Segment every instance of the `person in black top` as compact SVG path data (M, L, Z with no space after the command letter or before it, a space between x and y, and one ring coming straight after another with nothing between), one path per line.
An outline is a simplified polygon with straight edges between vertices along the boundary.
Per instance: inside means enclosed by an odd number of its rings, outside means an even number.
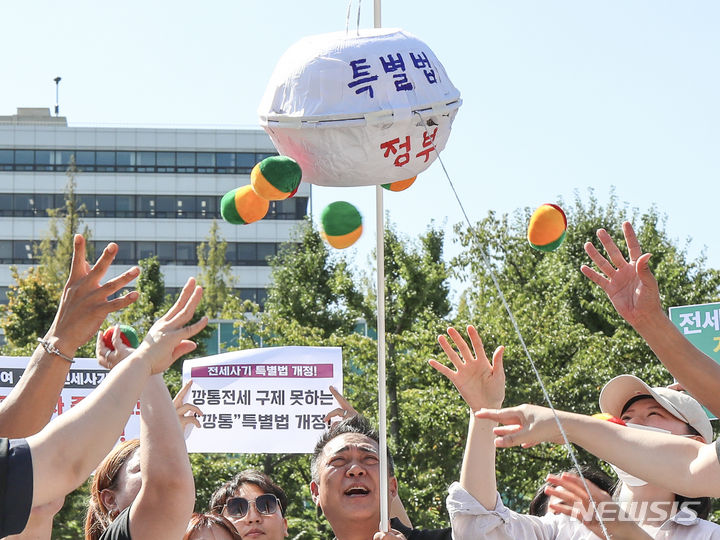
M320 439L316 445L311 462L311 492L314 500L328 520L337 540L433 540L451 540L451 529L423 530L409 528L396 519L391 520L391 530L386 534L377 530L380 521L379 442L379 437L366 418L357 415L334 424ZM397 480L394 475L393 457L388 453L389 474L388 485L390 502L397 497Z
M77 348L86 343L100 327L108 313L124 308L138 298L137 291L112 300L107 299L138 276L139 269L135 266L101 286L100 281L108 270L119 248L113 243L108 245L96 263L91 267L85 260L85 239L78 234L74 238L72 265L53 323L34 351L20 380L0 406L0 438L0 465L0 531L22 530L27 520L33 494L32 460L26 438L39 433L50 420L56 405ZM53 514L62 506L63 494L42 505L34 512L31 524L34 532L51 528Z
M151 375L162 373L176 358L195 348L188 340L208 323L206 318L187 326L202 295L202 290L195 287L194 280L190 280L178 301L169 312L155 323L138 349L111 372L94 392L74 407L51 422L38 433L25 439L0 439L0 446L5 457L0 457L0 537L23 532L31 508L50 503L70 492L83 482L117 440L142 391Z

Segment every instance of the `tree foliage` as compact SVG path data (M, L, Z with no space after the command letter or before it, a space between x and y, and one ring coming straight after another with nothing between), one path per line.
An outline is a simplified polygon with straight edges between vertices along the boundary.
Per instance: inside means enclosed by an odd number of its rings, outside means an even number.
M14 355L30 354L36 346L36 339L46 333L52 323L62 290L68 277L72 258L75 233L82 233L86 240L88 258L92 258L92 251L88 242L90 231L82 222L82 217L86 212L85 206L80 204L75 192L76 185L75 178L79 171L72 160L66 172L68 180L64 191L64 207L55 209L47 209L49 220L48 228L41 242L32 248L39 265L21 274L15 266L10 269L15 283L9 287L8 304L1 307L2 317L0 324L5 332L7 343L4 349L5 354ZM78 351L79 356L93 354L94 342L87 344Z
M48 216L50 217L48 230L40 243L35 250L35 254L39 261L39 272L56 293L58 298L68 278L72 259L74 240L74 235L80 233L85 237L88 255L91 260L94 254L90 244L90 229L83 225L83 218L87 213L87 209L84 204L80 204L79 200L75 192L76 186L75 178L79 171L75 164L73 156L66 172L67 180L64 192L64 204L61 208L47 209Z
M1 306L2 312L2 319L0 323L3 329L7 343L4 348L4 353L8 355L18 355L31 354L37 345L37 338L43 336L50 327L55 315L58 298L55 289L46 282L40 272L32 267L24 274L19 274L17 267L11 267L11 273L15 283L10 286L8 293L8 305Z
M625 252L620 225L625 219L633 222L644 250L654 254L649 263L658 280L664 306L710 302L717 298L720 285L720 274L715 270L706 268L704 258L688 260L685 249L678 247L665 231L664 220L654 208L642 213L622 207L613 194L605 207L601 207L591 193L587 203L576 196L574 203L564 205L568 219L568 231L564 244L554 253L542 253L531 248L524 237L531 210L527 208L510 216L497 216L492 212L471 230L458 228L464 250L454 265L470 285L465 296L465 306L457 324L475 323L487 349L492 350L499 345L506 345L505 366L507 377L506 406L528 403L546 404L540 386L531 368L528 356L533 360L556 408L587 414L597 413L600 388L611 378L624 373L635 374L652 385L670 384L673 380L642 339L617 314L603 292L579 272L580 265L591 263L583 248L585 241L593 241L600 250L604 250L595 237L596 229L605 228ZM563 448L542 445L529 449L499 450L497 461L499 487L507 501L521 511L546 472L565 470L571 466ZM525 352L491 276L495 275L527 348ZM581 452L582 460L599 467L595 458Z
M139 336L144 336L158 317L164 313L171 303L169 298L166 299L164 277L161 271L158 258L154 256L139 261L140 273L136 281L136 289L139 294L138 299L124 310L113 314L109 317L108 326L118 323L131 325L135 329Z
M569 219L565 243L553 253L536 252L526 241L526 226L532 210L527 208L505 216L491 212L470 229L458 225L455 234L463 249L451 264L456 277L467 284L453 313L448 298L449 265L443 259L443 234L432 227L414 239L403 238L391 225L385 233L386 317L388 351L388 391L391 398L391 448L395 456L401 496L416 527L439 527L448 524L444 503L446 487L459 477L468 419L467 408L452 384L428 366L426 359L443 357L435 339L451 324L459 328L471 323L477 327L487 350L506 345L507 407L526 402L544 404L544 395L529 363L531 357L555 407L587 414L598 412L597 394L608 379L622 373L634 373L653 385L672 381L644 342L616 313L602 291L580 273L579 266L589 262L582 245L595 239L595 231L602 226L616 239L622 239L620 225L625 218L633 222L644 250L654 253L649 264L658 279L664 306L716 301L720 287L720 272L707 268L703 257L690 261L685 247L668 236L663 217L653 208L643 212L622 206L613 195L607 205L600 205L592 194L584 200L579 196L563 205ZM272 282L265 310L229 294L211 310L228 319L245 314L237 323L240 329L239 348L293 345L338 346L343 348L344 393L354 406L371 418L377 418L377 345L375 339L352 331L361 316L373 327L375 291L368 278L360 279L342 254L329 251L310 222L305 222L292 241L271 260ZM245 455L206 454L191 456L197 491L196 510L205 510L214 489L244 467L259 467L284 486L289 496L290 536L310 539L330 537L328 523L318 518L310 496L308 456L291 454ZM548 472L567 469L571 464L562 446L541 445L528 449L502 449L497 456L498 486L505 501L514 509L525 511L529 498ZM157 261L144 261L138 285L142 298L120 318L142 330L166 307ZM77 514L82 490L69 497L53 537L70 538L81 519ZM30 305L32 298L45 294L37 284L29 283L26 288L33 293L16 301ZM580 462L599 465L593 457L579 451ZM179 373L173 370L167 380L177 389ZM205 252L210 260L212 234ZM222 243L218 238L215 248L220 254Z
M362 298L347 267L347 262L342 257L332 256L320 235L308 219L300 227L291 242L284 244L277 255L270 260L272 271L272 283L269 289L265 308L268 318L302 321L304 326L321 330L324 337L338 331L348 333L353 329L361 308Z
M197 279L199 285L203 286L203 297L199 312L206 314L211 318L215 318L222 312L224 304L229 294L232 283L231 265L226 258L227 243L220 235L217 221L213 220L206 241L198 245L197 249L198 265L200 269Z

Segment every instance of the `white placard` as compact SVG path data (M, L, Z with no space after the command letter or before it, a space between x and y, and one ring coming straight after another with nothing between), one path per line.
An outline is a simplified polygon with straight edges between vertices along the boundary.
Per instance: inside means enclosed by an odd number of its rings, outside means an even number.
M326 426L323 421L324 415L337 406L328 388L331 384L342 393L342 354L340 348L306 347L293 346L255 349L231 352L219 355L185 361L183 365L183 384L192 378L193 384L184 400L202 409L201 428L193 428L186 441L189 452L272 453L310 453Z
M75 406L91 393L106 377L108 370L99 365L95 358L75 358L75 362L71 367L58 400L55 411L51 417L54 418ZM17 383L25 370L30 359L29 357L16 357L0 356L0 402L6 398ZM140 404L138 401L118 441L124 441L128 439L139 438L140 434Z

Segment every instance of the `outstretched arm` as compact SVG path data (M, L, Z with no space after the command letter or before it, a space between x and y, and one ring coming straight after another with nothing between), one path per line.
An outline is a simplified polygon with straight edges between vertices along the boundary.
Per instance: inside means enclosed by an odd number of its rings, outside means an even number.
M153 375L141 397L140 469L142 478L142 486L131 508L130 515L130 529L132 537L137 540L150 539L176 539L182 536L192 513L195 500L194 482L181 427L175 407L161 375Z
M86 343L98 330L108 314L126 307L137 299L139 293L133 292L113 300L107 299L138 276L139 269L134 267L104 284L100 284L117 252L117 245L112 243L107 246L94 266L90 267L85 257L85 240L80 234L74 237L74 249L71 271L63 292L54 321L43 339L54 346L64 355L73 358L78 348ZM46 352L42 345L37 345L23 376L7 398L0 405L0 436L11 438L27 437L40 431L47 423L52 415L70 367L70 362L57 355Z
M623 230L629 253L628 262L605 229L598 230L597 235L607 253L607 259L589 242L585 244L585 250L598 268L599 272L585 265L581 267L582 273L603 289L617 311L645 340L663 364L688 392L711 410L716 416L720 414L720 365L689 342L669 319L662 308L657 282L648 265L651 254L643 253L634 230L629 222L623 222Z
M494 352L492 365L486 357L480 337L473 326L468 326L467 331L472 345L473 351L454 328L448 328L448 334L457 347L459 353L454 350L445 336L441 335L438 340L443 350L455 368L454 370L434 360L429 361L430 365L450 380L456 387L473 412L485 407L499 406L503 402L505 391L505 379L502 360L504 348L500 347ZM460 485L487 509L492 509L496 506L497 496L495 469L495 448L493 442L493 428L496 422L485 419L477 419L471 414L467 440L461 471Z
M33 506L41 505L66 494L83 482L115 443L150 376L162 372L176 359L195 348L194 343L187 341L208 323L205 317L191 325L187 326L202 296L202 289L195 287L195 280L190 278L177 302L168 312L154 324L137 350L113 369L99 387L79 404L53 421L38 434L28 438L33 460Z
M720 496L720 467L713 443L708 445L680 436L631 428L583 415L561 411L556 411L570 441L581 446L598 457L641 479L688 497ZM544 442L562 443L562 439L551 409L534 405L522 405L517 407L495 410L484 409L476 413L476 417L501 422L502 426L495 428L495 447L521 446L525 448Z

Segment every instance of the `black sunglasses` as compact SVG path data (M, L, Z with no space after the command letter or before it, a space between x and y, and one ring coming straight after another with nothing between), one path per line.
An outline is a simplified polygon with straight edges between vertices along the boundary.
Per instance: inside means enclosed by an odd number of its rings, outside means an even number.
M257 512L264 515L270 515L275 513L279 505L279 500L274 494L264 494L253 500L248 500L242 497L235 497L227 499L225 506L228 516L235 518L242 518L247 515L251 503L255 505Z

